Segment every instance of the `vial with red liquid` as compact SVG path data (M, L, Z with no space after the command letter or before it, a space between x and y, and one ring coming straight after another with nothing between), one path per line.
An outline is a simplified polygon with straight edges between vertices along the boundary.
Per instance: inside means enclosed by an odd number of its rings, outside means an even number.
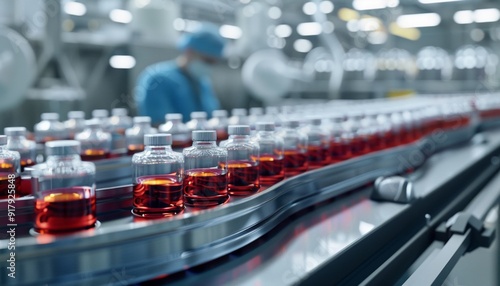
M259 146L259 173L261 186L271 186L283 180L285 175L284 170L284 143L282 138L276 135L275 130L275 124L270 122L258 122L256 125L256 130L257 132L253 139Z
M25 127L8 127L4 129L4 133L8 138L7 149L19 152L20 156L20 160L21 172L24 168L32 166L36 164L36 142L26 139L26 132L27 132Z
M38 143L43 143L56 140L60 140L65 138L65 130L63 122L59 122L59 114L55 113L44 113L40 116L42 121L38 123L34 126L35 140Z
M32 172L32 186L35 198L35 216L34 227L37 232L44 234L57 234L77 231L94 227L96 220L95 168L94 164L90 162L82 162L79 155L81 151L80 143L75 140L50 141L45 145L47 158L45 163L34 165Z
M97 109L92 111L92 118L100 121L103 129L107 131L108 131L109 125L109 114L108 110L104 109Z
M226 110L214 110L212 113L212 117L208 122L209 129L216 130L217 136L217 141L221 142L219 141L227 140L229 135L227 130L228 126L228 117L227 119L228 114Z
M263 117L264 117L264 109L261 107L251 107L249 110L249 115L248 120L251 130L251 134L254 135L255 135L256 131L256 124L257 122L261 122Z
M370 151L368 143L369 133L369 129L365 128L360 124L364 117L364 113L356 111L351 113L343 123L343 126L346 131L352 134L352 137L350 143L352 155L354 157L363 155L369 153Z
M190 114L191 120L186 123L187 128L192 131L197 130L207 130L208 128L207 117L207 113L202 111L198 111L200 112L193 112Z
M183 191L185 198L185 204L194 207L203 208L216 206L227 202L229 198L229 194L227 190L227 158L228 152L223 148L217 147L216 142L216 132L213 130L198 130L192 132L193 145L183 150L185 170L183 185Z
M83 132L76 134L74 139L80 142L81 146L81 159L85 161L89 161L100 160L108 158L111 150L112 138L110 133L103 130L100 120L92 119L86 122L86 128Z
M277 134L283 138L284 144L284 160L285 176L289 177L297 175L307 171L308 167L308 139L306 134L299 130L300 124L299 120L288 120L283 123L283 129Z
M169 113L165 115L166 123L159 126L159 132L171 134L172 138L172 148L176 149L180 149L185 148L191 146L191 134L188 128L183 122L183 118L182 114L178 113Z
M377 118L378 112L376 111L367 111L364 118L360 121L361 127L365 131L367 135L367 139L368 149L371 151L378 151L382 150L386 148L385 144L383 127L378 124Z
M349 130L345 130L343 126L344 116L340 115L336 115L331 118L330 135L330 159L331 163L337 163L349 159L353 157L351 148L352 134Z
M109 119L109 131L111 134L112 141L111 148L112 152L117 153L125 153L126 147L126 139L125 135L126 129L132 127L132 119L128 116L128 112L126 108L113 108L111 111L112 116Z
M309 119L306 127L302 128L302 132L306 134L308 139L308 143L307 154L310 169L316 169L329 164L330 160L330 154L329 150L330 136L328 131L322 125L322 120L319 118Z
M259 145L253 141L251 141L250 134L250 126L246 125L229 125L228 129L229 137L227 141L221 142L221 146L227 150L228 156L227 166L228 170L228 185L227 189L230 195L241 196L247 196L255 193L260 189L259 170Z
M265 120L260 120L262 121L273 122L277 131L281 129L283 120L282 116L280 114L279 108L275 106L268 106L266 107L265 108Z
M5 199L24 196L23 195L20 190L20 154L16 151L12 151L7 149L8 138L4 135L0 135L0 199Z
M68 112L68 120L64 122L64 126L66 131L67 139L74 139L74 136L78 133L82 132L85 128L85 113L82 111L72 111Z
M139 116L133 118L133 126L126 130L126 134L127 154L132 155L136 153L144 151L144 134L156 134L157 130L151 126L151 118L147 116Z
M235 108L231 110L231 116L228 121L230 125L247 125L248 123L247 110L243 108Z
M132 159L133 171L133 214L140 217L149 218L172 216L181 212L184 210L183 182L183 174L184 166L182 153L172 151L172 136L169 134L147 134L144 136L145 150L142 152L134 154Z

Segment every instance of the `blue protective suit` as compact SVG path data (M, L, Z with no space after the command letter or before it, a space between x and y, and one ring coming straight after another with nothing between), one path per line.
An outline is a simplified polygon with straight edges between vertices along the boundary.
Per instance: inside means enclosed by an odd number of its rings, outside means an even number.
M205 111L210 115L213 110L220 109L220 104L217 98L214 94L210 80L208 77L197 79L189 75L178 67L174 60L155 64L146 68L139 77L136 89L135 98L139 114L143 116L151 116L153 126L165 122L165 113L182 113L185 122L189 120L191 112L198 111Z

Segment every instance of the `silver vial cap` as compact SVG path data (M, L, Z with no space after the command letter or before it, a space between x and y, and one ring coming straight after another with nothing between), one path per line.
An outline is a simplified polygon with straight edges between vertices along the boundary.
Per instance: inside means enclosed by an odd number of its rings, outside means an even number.
M250 126L246 125L229 125L228 128L228 134L231 135L249 135L250 133Z
M26 133L26 128L24 127L8 127L4 128L4 134L8 136L24 136Z
M85 117L85 113L82 111L72 111L68 112L68 118L71 119L84 119Z
M166 121L177 120L181 120L182 122L183 116L181 113L169 113L165 115L165 116Z
M160 134L148 134L144 135L144 144L147 146L160 146L171 145L172 143L172 138L171 134L166 134L162 133Z
M192 140L195 141L215 141L217 138L216 131L214 130L194 130L196 131L192 131Z
M259 131L275 131L275 124L270 122L260 122L256 124L256 130Z
M46 155L50 156L53 155L63 155L61 156L69 155L73 155L80 154L81 150L81 143L75 140L60 140L58 141L51 141L46 143L45 145L45 149Z
M55 113L42 113L41 115L41 119L44 120L59 120L59 114Z

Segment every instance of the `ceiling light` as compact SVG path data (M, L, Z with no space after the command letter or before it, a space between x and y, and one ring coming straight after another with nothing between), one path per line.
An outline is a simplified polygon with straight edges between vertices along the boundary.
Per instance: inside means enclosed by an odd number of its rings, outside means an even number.
M319 9L322 13L327 14L333 12L334 8L334 6L332 2L330 1L321 1L319 5Z
M463 1L461 0L419 0L420 3L425 4L430 4L441 3L452 2Z
M299 39L295 41L293 45L294 49L298 52L305 53L309 52L312 48L312 44L309 40L305 39Z
M456 23L459 24L469 24L474 22L474 15L473 11L469 10L461 10L463 11L458 11L455 13L453 18Z
M389 30L391 34L401 37L406 39L415 41L419 39L421 35L420 31L416 28L403 28L399 26L399 25L395 23L391 23L389 26Z
M110 19L115 22L122 23L126 24L131 22L133 17L130 11L121 9L114 9L110 11L109 16Z
M225 38L234 39L239 39L242 35L242 31L240 27L231 25L222 25L219 30L220 35Z
M474 11L474 21L477 23L495 22L499 20L500 20L500 12L498 9L494 8L489 8L491 9L479 9Z
M269 18L274 19L278 19L282 16L282 12L280 8L275 6L269 8L268 13Z
M372 10L388 8L397 7L399 4L399 0L354 0L352 4L354 9L361 11L364 10Z
M397 23L400 27L405 28L429 27L431 27L439 25L441 21L441 17L436 13L422 13L420 14L412 14L402 15L397 18Z
M349 20L354 20L359 18L359 13L356 11L352 9L346 8L341 8L338 12L338 17L342 20L346 22L351 21Z
M306 36L312 36L321 34L322 30L322 26L320 23L314 22L307 22L303 23L300 23L297 27L297 32L299 35Z
M285 24L281 24L281 25L276 26L274 30L275 35L278 37L284 38L288 37L292 34L292 30L290 26Z
M87 11L86 7L83 3L71 1L66 3L65 2L64 9L65 13L69 15L77 16L81 16L85 15Z
M115 55L110 58L109 62L110 66L116 69L129 69L133 68L136 64L136 61L134 57L129 55Z
M303 6L303 12L307 15L312 15L316 13L317 11L317 5L315 3L311 2L306 2Z

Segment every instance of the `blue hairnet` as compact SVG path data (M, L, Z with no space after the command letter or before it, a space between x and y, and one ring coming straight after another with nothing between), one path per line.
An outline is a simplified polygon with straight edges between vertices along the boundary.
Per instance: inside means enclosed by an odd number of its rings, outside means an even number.
M191 33L186 33L182 35L178 43L178 49L182 51L187 49L191 49L205 55L210 56L217 58L221 58L223 54L223 51L225 43L224 39L219 35L217 28L213 25L204 24L199 28Z

